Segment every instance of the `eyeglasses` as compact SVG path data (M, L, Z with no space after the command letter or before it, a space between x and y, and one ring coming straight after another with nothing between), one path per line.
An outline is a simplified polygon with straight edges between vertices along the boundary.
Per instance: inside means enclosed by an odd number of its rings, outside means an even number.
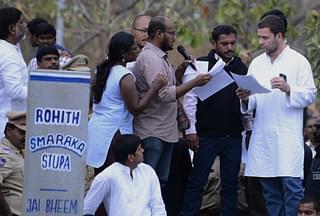
M165 33L167 33L171 35L173 37L177 36L176 35L176 32L174 31L165 31Z
M133 27L133 29L138 31L142 33L148 33L148 29L140 29Z

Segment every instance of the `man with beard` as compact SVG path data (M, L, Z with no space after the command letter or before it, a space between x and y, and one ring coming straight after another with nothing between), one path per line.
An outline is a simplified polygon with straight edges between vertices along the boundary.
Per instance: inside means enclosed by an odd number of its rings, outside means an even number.
M39 70L40 69L46 69L59 70L59 53L57 49L53 47L44 47L39 49L37 54L36 57Z
M193 216L198 214L201 204L203 190L207 182L211 168L216 156L220 155L221 193L222 211L224 216L236 215L238 179L238 173L240 168L241 156L241 144L242 140L241 133L243 131L242 118L240 111L240 101L235 92L237 85L233 83L203 101L198 100L195 94L191 91L187 93L184 99L184 106L191 123L191 127L186 132L186 138L189 143L191 149L195 151L193 161L193 168L187 186L184 199L184 204L180 214ZM226 72L233 72L242 75L247 74L247 67L235 53L237 34L233 27L226 25L218 25L213 29L212 36L213 49L209 52L208 56L198 58L199 61L208 61L210 70L221 58L226 64L224 68Z
M18 216L22 215L22 202L23 180L23 176L24 158L22 150L24 149L25 145L26 117L26 112L9 112L5 115L9 118L5 128L5 137L1 139L0 144L0 215L11 216Z
M131 32L133 35L136 41L139 48L142 49L146 43L147 42L148 34L148 28L151 17L152 16L144 15L138 15L134 20L132 26Z
M9 111L22 111L26 110L27 88L28 70L20 49L19 42L24 38L26 30L26 25L22 13L18 9L10 7L0 9L0 105L0 133L2 134L5 128L6 118L5 114Z
M237 89L237 94L241 100L241 111L244 113L255 110L256 112L252 134L250 141L248 155L248 160L246 165L245 176L259 177L263 190L263 195L268 213L270 215L297 215L297 211L298 205L303 196L302 184L301 179L303 175L303 164L304 156L302 126L303 128L303 108L309 105L315 100L316 90L310 65L307 59L303 56L289 47L285 42L285 24L282 19L274 15L268 15L258 23L257 33L259 40L259 45L266 51L254 59L249 67L248 74L252 76L262 85L272 89L270 93L250 95L249 91L245 89Z
M165 74L168 79L167 85L160 89L158 95L151 102L147 108L134 118L134 133L142 138L142 146L144 149L144 162L152 166L155 170L160 180L160 184L162 188L166 185L168 178L172 152L174 144L178 142L177 111L177 99L182 96L193 87L205 84L210 80L211 76L203 74L199 75L192 80L182 85L176 86L175 76L172 65L169 61L167 51L172 50L176 36L175 27L169 18L160 16L156 16L151 19L148 29L149 42L147 42L138 57L133 70L135 74L137 90L142 97L146 94L153 80L158 73Z

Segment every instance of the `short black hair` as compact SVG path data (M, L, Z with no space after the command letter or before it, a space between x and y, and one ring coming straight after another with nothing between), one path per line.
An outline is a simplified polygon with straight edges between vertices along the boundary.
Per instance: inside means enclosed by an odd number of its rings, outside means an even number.
M165 32L166 28L165 21L166 23L166 21L165 17L161 16L156 16L151 18L148 29L148 36L150 39L154 39L158 30Z
M282 33L283 37L285 36L286 28L285 30L285 25L283 21L279 16L273 15L267 15L267 16L263 18L263 19L259 21L258 25L257 25L259 29L264 28L269 28L271 32L275 35L278 33Z
M135 154L136 151L138 147L141 143L141 139L136 135L132 134L125 134L116 139L115 144L113 147L113 151L117 162L124 163L127 161L129 155L131 154Z
M304 196L300 202L300 204L313 203L314 207L314 209L318 212L320 212L320 202L318 198L317 200L317 197L313 195L308 195Z
M31 34L35 34L35 31L38 24L44 23L48 23L47 20L46 20L42 18L38 17L33 19L27 23L27 27L29 31Z
M281 18L285 25L285 29L287 30L287 27L288 23L287 18L281 10L275 9L271 9L273 10L268 11L261 16L259 20L261 20L265 17L269 15L274 15L279 17L280 18Z
M41 23L36 26L35 33L36 37L40 36L38 35L48 34L53 35L55 38L56 34L56 30L55 28L52 24L46 23Z
M59 59L60 55L58 51L55 47L41 47L43 48L39 48L37 53L36 56L37 62L41 62L42 57L46 55L51 54L58 56Z
M4 40L8 38L9 34L9 26L12 25L16 24L20 19L22 15L22 12L16 8L12 7L6 7L0 9L0 39L2 39Z
M237 36L237 32L236 31L232 26L226 25L219 25L215 27L214 26L212 33L212 38L216 43L219 39L219 36L223 34L227 35L234 34Z

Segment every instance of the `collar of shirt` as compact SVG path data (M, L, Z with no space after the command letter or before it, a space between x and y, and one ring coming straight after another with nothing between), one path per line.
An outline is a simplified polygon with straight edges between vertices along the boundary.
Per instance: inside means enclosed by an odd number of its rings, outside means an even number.
M289 45L286 45L285 47L281 52L276 58L272 64L276 63L278 61L282 58L282 56L286 55L285 54L289 49L290 48ZM265 54L269 60L271 64L271 57L265 53Z
M21 50L20 49L19 47L20 47L19 43L15 45L11 43L10 43L5 40L0 39L0 43L1 43L5 46L11 49L13 49L17 51Z
M223 59L216 53L215 52L214 56L217 61L220 59ZM226 65L228 65L234 60L234 56L227 62L226 63L225 61Z
M122 172L127 174L127 175L131 177L130 172L131 170L129 169L131 168L118 162L115 163L118 164L118 165ZM136 168L132 170L132 176L134 177L136 171L139 167L140 164L138 164Z
M153 44L149 42L147 42L143 49L147 50L148 49L152 50L155 53L160 57L166 60L168 59L168 55L167 52L165 52L158 47Z

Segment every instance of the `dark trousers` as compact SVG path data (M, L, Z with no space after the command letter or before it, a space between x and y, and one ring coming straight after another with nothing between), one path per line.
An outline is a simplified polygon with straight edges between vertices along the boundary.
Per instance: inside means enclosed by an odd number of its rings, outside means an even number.
M183 198L187 181L191 171L192 166L189 151L183 139L180 139L178 143L174 145L171 161L171 165L169 175L168 181L166 185L162 190L163 199L166 207L167 215L170 216L177 216L182 207L183 202Z
M183 207L180 213L180 216L194 216L198 215L200 207L201 207L202 195L203 190L207 182L209 173L214 160L217 155L220 155L221 191L221 198L222 212L224 216L232 216L236 215L238 179L238 175L241 161L241 143L242 139L240 133L239 136L202 137L199 138L199 149L195 152L193 162L194 166L188 181L184 199Z

